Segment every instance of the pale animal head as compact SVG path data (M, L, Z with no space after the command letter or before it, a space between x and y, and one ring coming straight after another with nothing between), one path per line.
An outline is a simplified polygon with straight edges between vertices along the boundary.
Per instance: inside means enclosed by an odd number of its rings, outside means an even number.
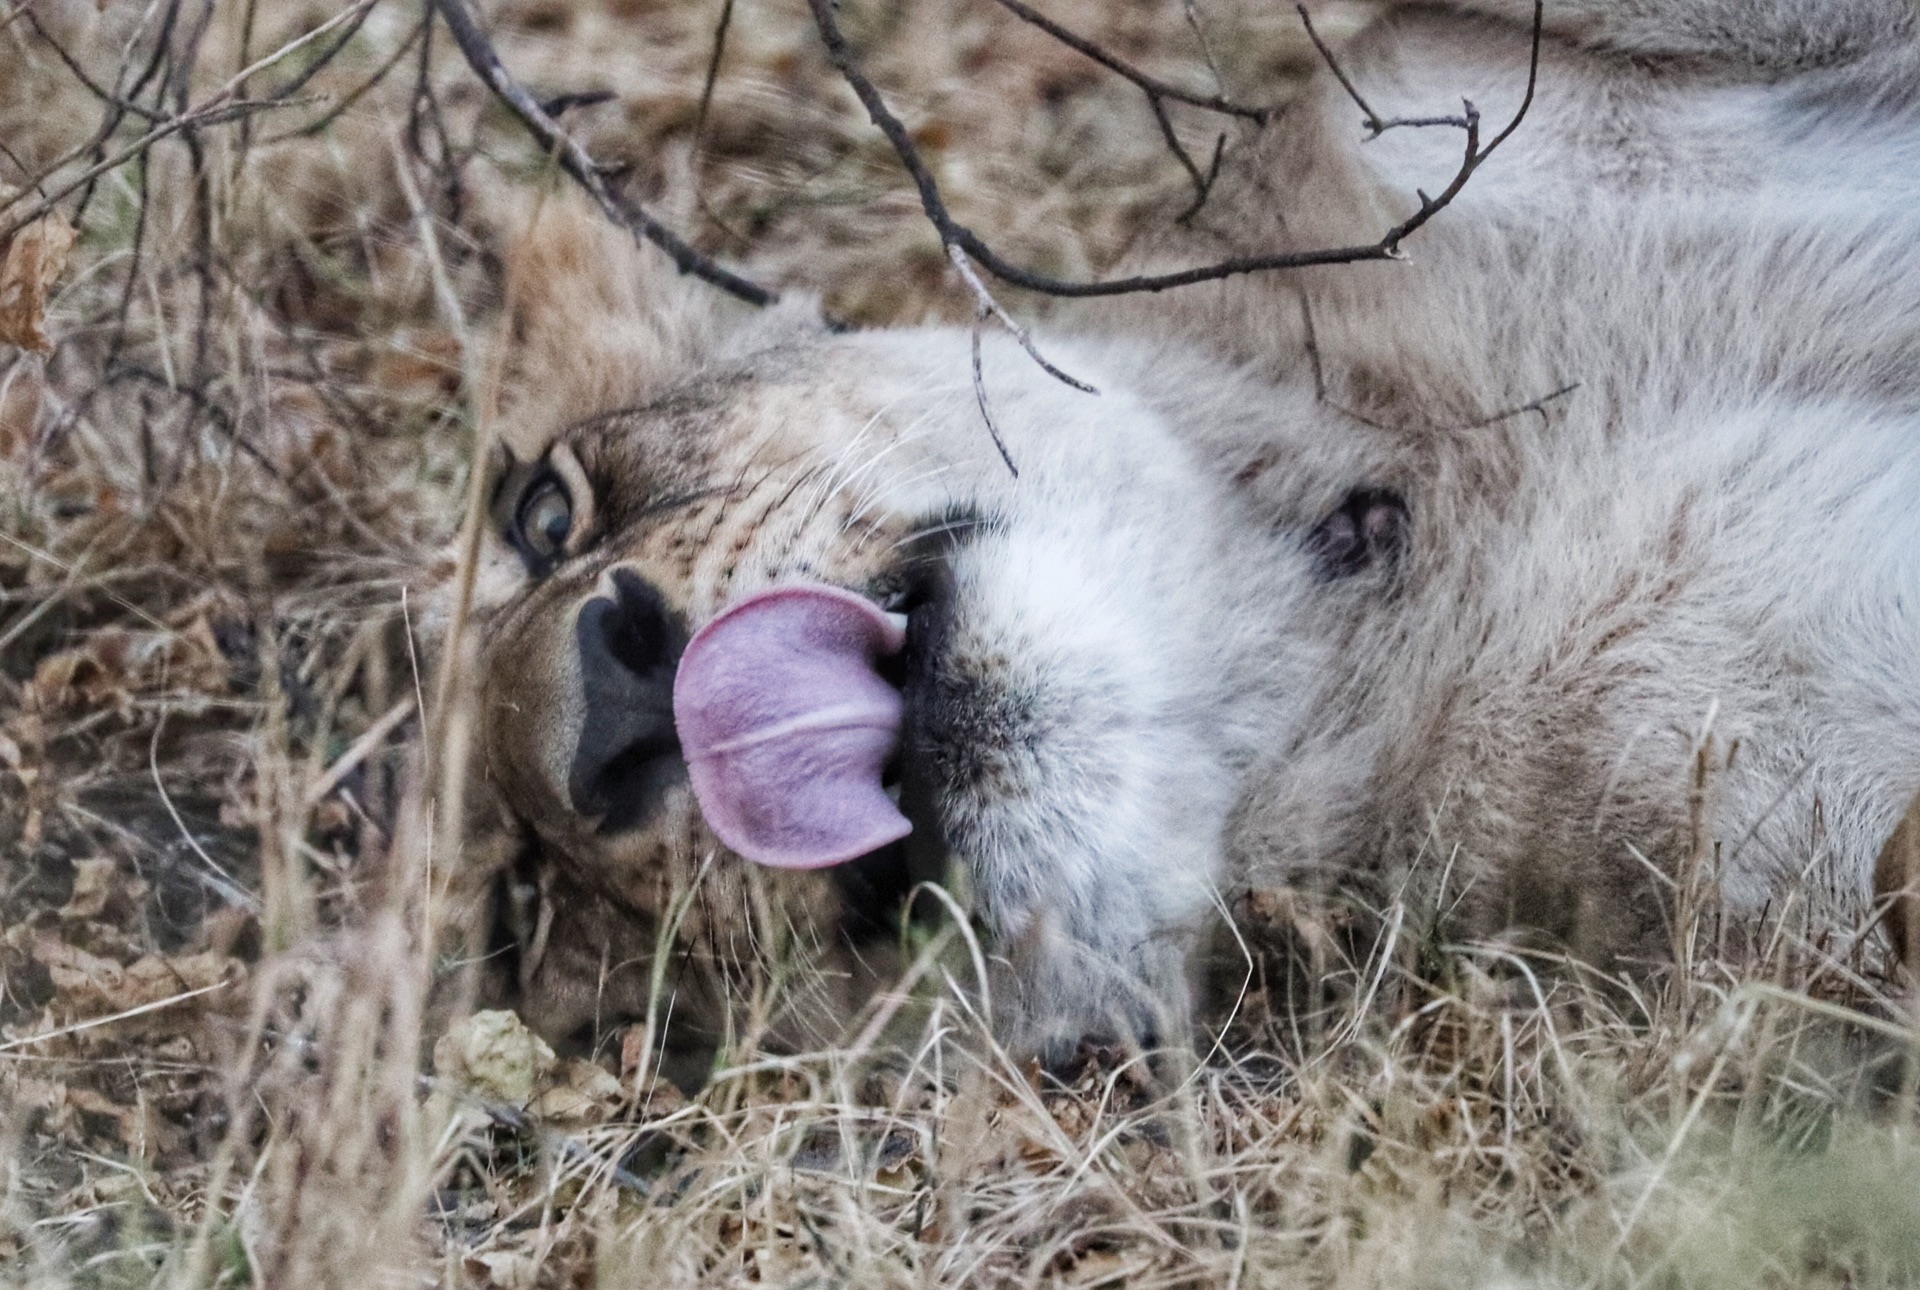
M1049 355L1100 390L1088 395L1048 376L1003 335L986 335L981 368L989 409L1018 475L1003 461L983 416L965 328L837 334L793 306L731 323L707 288L640 289L650 266L583 218L550 219L531 236L523 280L535 282L503 424L516 460L499 475L481 589L481 772L523 854L516 889L522 1011L551 1034L607 1025L670 1006L681 1036L714 1041L725 1032L831 1039L900 934L903 898L914 885L954 874L990 938L1001 1031L1028 1046L1071 1041L1087 1030L1161 1036L1180 1024L1185 953L1209 902L1260 679L1284 668L1247 647L1256 633L1234 609L1269 572L1247 549L1239 507L1098 350L1056 341ZM776 1005L753 985L784 954L826 967Z

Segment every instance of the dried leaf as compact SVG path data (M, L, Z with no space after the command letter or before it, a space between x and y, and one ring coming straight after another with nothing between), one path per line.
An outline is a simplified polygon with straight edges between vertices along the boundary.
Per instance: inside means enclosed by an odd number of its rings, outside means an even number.
M80 920L96 918L102 914L116 890L116 862L110 858L89 858L74 861L75 875L71 898L57 913L64 920Z
M621 1107L623 1100L622 1083L609 1072L591 1061L569 1060L560 1063L546 1087L531 1102L528 1109L541 1119L571 1124L599 1123L611 1118Z
M523 1106L532 1095L535 1087L556 1065L555 1053L545 1042L531 1032L512 1010L480 1011L451 1028L435 1044L433 1053L435 1073L464 1084L483 1097Z
M540 1261L531 1254L512 1251L491 1251L468 1256L468 1264L484 1272L489 1284L504 1290L532 1290L539 1282Z
M65 268L76 234L63 216L55 211L17 233L7 248L4 264L0 264L0 342L43 353L52 349L52 343L45 329L45 312L49 291Z

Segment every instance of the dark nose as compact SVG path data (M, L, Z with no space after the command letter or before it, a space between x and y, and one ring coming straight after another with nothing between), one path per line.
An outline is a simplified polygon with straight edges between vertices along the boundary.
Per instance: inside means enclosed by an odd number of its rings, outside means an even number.
M658 590L630 570L613 573L614 598L595 597L579 611L576 629L585 706L584 719L568 779L572 807L584 815L601 817L602 832L617 832L640 826L658 807L669 788L686 777L671 705L674 673L688 636Z

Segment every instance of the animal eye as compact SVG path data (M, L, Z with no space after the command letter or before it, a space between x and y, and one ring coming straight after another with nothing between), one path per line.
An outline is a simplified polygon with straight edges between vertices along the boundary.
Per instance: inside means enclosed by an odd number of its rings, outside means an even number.
M568 491L557 476L547 474L530 484L516 509L514 525L519 544L530 557L539 562L553 561L560 556L573 527L573 503Z

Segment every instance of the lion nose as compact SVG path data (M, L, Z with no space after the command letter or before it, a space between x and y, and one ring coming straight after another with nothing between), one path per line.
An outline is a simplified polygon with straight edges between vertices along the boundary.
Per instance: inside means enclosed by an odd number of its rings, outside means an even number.
M673 677L688 634L657 589L631 570L621 569L612 573L613 596L590 599L578 613L576 629L584 703L584 716L569 776L569 794L573 807L585 816L601 816L601 831L621 831L641 825L686 773L673 717Z

